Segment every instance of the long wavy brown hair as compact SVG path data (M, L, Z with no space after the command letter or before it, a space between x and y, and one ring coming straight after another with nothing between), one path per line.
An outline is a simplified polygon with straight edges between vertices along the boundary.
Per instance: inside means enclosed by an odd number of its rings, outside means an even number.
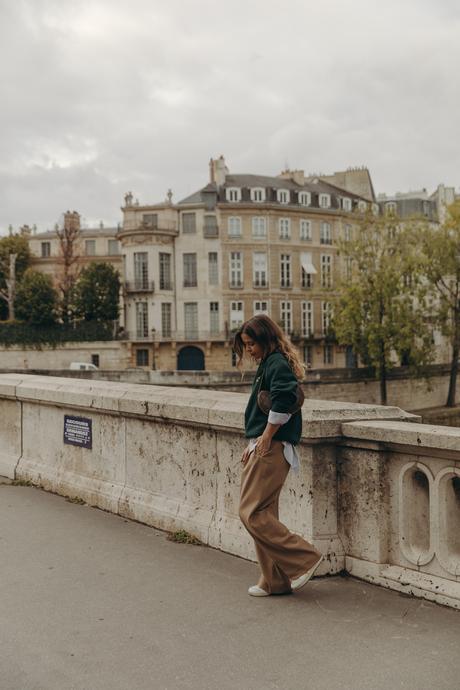
M286 357L291 368L297 379L301 381L305 376L306 367L301 360L297 350L294 347L281 328L271 318L264 314L258 314L243 323L235 334L232 345L233 351L238 355L237 367L241 372L245 349L241 334L244 333L261 346L263 352L262 359L272 352L277 351L281 352ZM241 373L243 378L244 372Z

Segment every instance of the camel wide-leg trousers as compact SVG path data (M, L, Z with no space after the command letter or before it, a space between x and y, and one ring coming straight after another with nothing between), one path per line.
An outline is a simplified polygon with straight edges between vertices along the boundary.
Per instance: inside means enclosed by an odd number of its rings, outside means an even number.
M257 557L261 570L261 575L257 585L271 594L277 594L291 591L290 581L309 570L318 560L321 554L317 549L297 534L290 532L286 526L279 521L279 495L289 471L290 467L283 454L283 445L281 441L272 440L270 450L264 455L259 455L255 449L251 453L242 471L239 516L244 525L254 540Z

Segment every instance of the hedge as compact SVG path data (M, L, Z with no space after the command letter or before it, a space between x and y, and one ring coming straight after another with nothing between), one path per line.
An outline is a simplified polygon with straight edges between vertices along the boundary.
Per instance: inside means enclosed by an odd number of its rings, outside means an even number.
M29 324L21 322L0 322L0 345L6 346L21 345L27 348L40 349L44 346L56 347L59 343L70 342L97 341L105 341L114 340L113 331L113 322L82 321L75 325L57 324L46 327L35 327Z

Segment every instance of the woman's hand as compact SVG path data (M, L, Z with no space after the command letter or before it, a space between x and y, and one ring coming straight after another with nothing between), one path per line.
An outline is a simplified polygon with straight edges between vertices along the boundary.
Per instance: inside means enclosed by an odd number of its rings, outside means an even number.
M265 431L262 435L257 438L255 449L259 455L264 455L268 453L270 449L271 445L271 434L266 434Z
M249 449L249 443L248 445L243 452L242 458L241 459L241 463L243 466L243 468L246 464L249 458L250 452L251 452Z

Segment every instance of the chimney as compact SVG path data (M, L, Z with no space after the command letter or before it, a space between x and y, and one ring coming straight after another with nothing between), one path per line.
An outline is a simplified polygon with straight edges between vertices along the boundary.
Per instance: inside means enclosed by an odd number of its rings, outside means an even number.
M217 159L210 159L210 182L215 184L219 187L225 184L225 177L229 174L229 170L226 165L225 160L223 154Z
M64 229L75 232L79 232L80 228L80 215L75 211L72 212L68 211L64 213Z
M282 171L279 177L283 179L287 179L292 181L301 186L305 186L305 174L303 170L291 170L287 169Z

